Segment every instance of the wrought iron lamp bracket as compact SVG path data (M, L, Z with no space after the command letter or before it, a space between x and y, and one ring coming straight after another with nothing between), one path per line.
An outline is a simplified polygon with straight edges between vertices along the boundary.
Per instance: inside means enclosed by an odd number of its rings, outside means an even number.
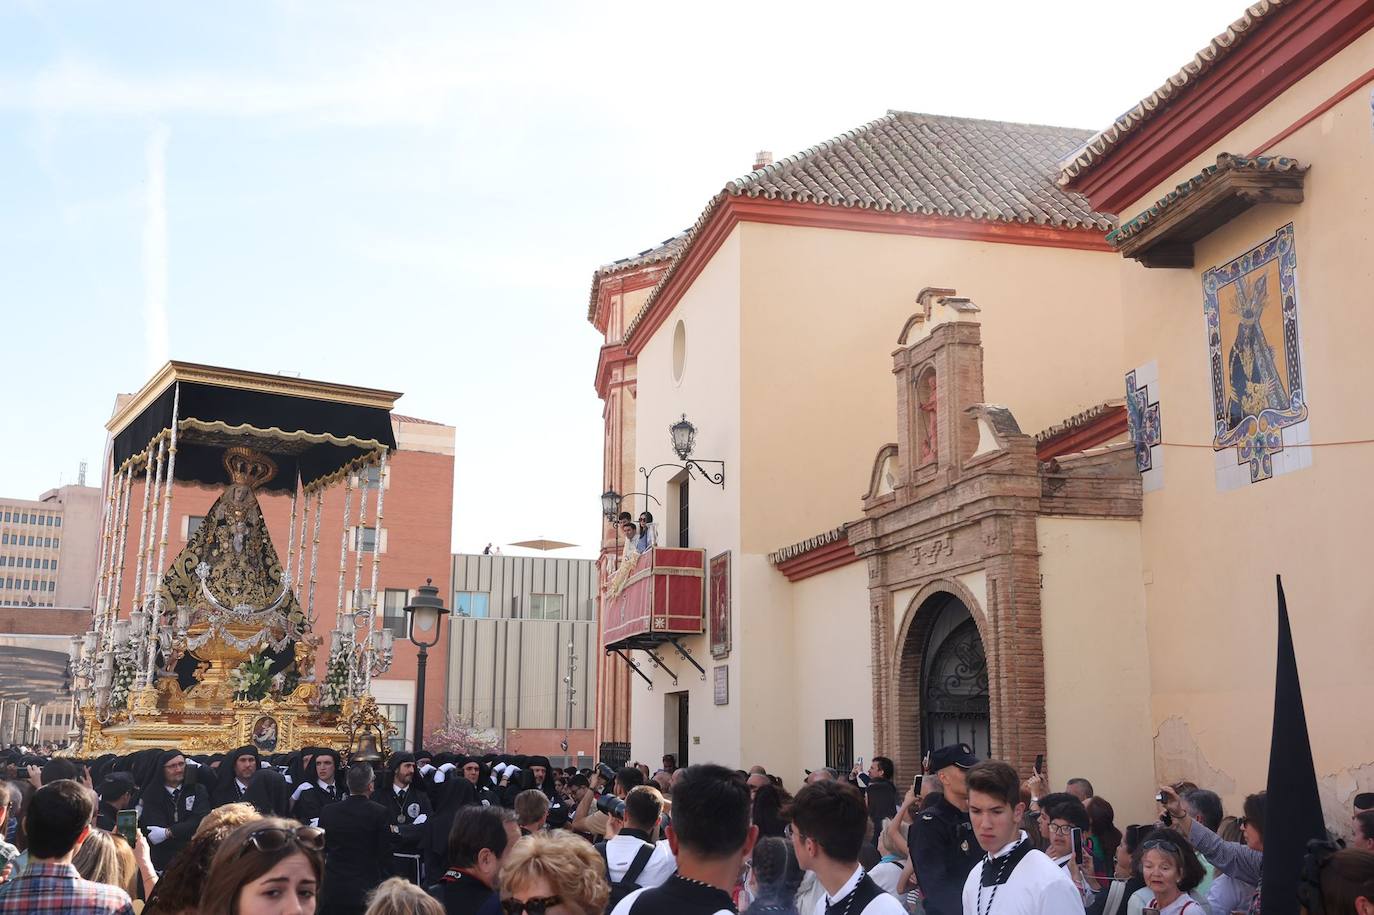
M700 460L693 458L689 458L682 462L665 462L649 468L639 467L639 473L643 476L645 490L649 489L649 481L653 473L662 468L669 467L687 471L689 477L695 479L693 468L708 482L719 486L724 490L725 482L725 462L718 460ZM704 466L706 464L715 465L720 468L719 472L713 473Z
M631 656L619 649L607 649L605 654L609 655L613 653L617 655L640 677L645 681L650 691L653 691L653 683L651 678L645 674L639 664L633 660Z
M666 641L674 647L679 656L680 656L700 672L702 682L706 680L706 672L702 666L692 657L690 648L683 646L677 638L671 638Z
M651 648L643 648L643 650L653 664L660 669L666 672L670 677L674 686L678 686L678 678L675 672L671 669L667 667L662 658L656 651Z

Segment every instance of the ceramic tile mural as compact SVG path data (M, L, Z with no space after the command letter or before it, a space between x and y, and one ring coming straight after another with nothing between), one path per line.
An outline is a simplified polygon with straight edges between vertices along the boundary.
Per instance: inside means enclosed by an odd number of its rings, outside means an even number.
M1157 362L1152 360L1125 375L1126 389L1126 402L1129 430L1135 453L1136 466L1142 477L1143 491L1148 493L1162 488L1164 483L1162 432L1160 409L1159 375Z
M1203 276L1205 317L1209 346L1217 488L1231 490L1311 465L1308 415L1300 355L1294 231L1291 222L1265 241L1225 265L1207 270Z

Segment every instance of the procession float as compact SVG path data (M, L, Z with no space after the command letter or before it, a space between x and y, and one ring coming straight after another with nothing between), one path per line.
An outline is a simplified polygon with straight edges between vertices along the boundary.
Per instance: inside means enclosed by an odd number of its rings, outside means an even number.
M159 746L211 753L251 743L264 752L290 752L308 745L385 747L391 728L370 695L371 680L390 668L393 642L375 602L382 558L376 535L367 543L361 532L381 530L389 455L396 447L390 413L399 393L171 361L134 396L122 399L111 420L96 593L90 630L72 639L71 669L81 731L78 752L85 756ZM274 541L263 511L266 500L280 513L290 497L285 541ZM218 497L194 520L176 513L175 494L204 505L206 489ZM333 622L327 645L316 631L322 609ZM324 577L331 578L333 608L324 607ZM169 538L186 542L168 560Z

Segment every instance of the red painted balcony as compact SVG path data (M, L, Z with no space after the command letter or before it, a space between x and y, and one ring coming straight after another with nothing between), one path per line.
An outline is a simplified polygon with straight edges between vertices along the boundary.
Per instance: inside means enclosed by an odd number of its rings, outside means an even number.
M638 558L635 569L618 595L603 602L604 626L604 646L607 650L651 647L681 636L703 634L705 624L705 551L701 549L659 547L647 551Z

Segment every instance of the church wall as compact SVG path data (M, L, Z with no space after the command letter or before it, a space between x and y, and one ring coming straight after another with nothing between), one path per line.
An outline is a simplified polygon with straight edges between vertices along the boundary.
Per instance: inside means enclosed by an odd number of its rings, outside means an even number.
M794 630L791 689L796 698L794 761L780 772L788 784L801 777L802 769L817 769L826 763L825 720L830 719L853 720L854 754L870 759L884 750L873 744L871 649L868 616L867 564L860 562L790 584ZM774 570L775 579L784 579Z
M923 287L952 287L983 309L972 318L982 324L986 400L1008 406L1029 435L1104 400L1121 397L1121 318L1115 303L1119 262L1111 253L764 224L742 224L741 398L744 424L742 491L747 494L742 535L746 551L767 553L857 517L876 451L897 435L891 356L904 323L918 308L915 297Z
M1221 790L1229 809L1265 783L1271 722L1275 632L1275 573L1284 577L1314 756L1329 824L1347 826L1351 795L1374 789L1374 689L1365 673L1374 636L1374 603L1361 573L1368 564L1368 518L1374 511L1374 492L1367 483L1374 447L1364 444L1310 448L1310 465L1221 492L1214 453L1208 344L1203 317L1203 273L1245 253L1291 222L1295 232L1297 312L1310 441L1324 443L1369 440L1374 424L1365 341L1374 336L1374 317L1367 300L1374 283L1374 262L1368 254L1374 145L1370 123L1369 83L1267 151L1311 164L1301 205L1258 205L1197 243L1194 269L1147 269L1125 261L1119 283L1125 307L1126 369L1158 361L1164 462L1163 488L1145 495L1142 541L1148 613L1156 768L1161 779L1188 777ZM1224 152L1246 154L1289 127L1366 72L1374 55L1374 32L1364 35L1125 211L1127 219Z
M635 451L636 409L636 360L628 358L610 368L603 399L603 490L613 490L622 494L637 491ZM631 722L629 671L620 663L598 665L595 683L595 744L628 742ZM608 302L604 344L611 345L620 342L624 327L642 305L654 286L635 273L621 280L608 280ZM614 566L619 544L616 525L603 524L600 564L601 586ZM633 496L622 503L623 509L635 512L643 500ZM626 279L633 288L625 291Z
M698 479L690 483L689 546L705 549L708 559L727 550L732 551L732 652L726 661L712 661L707 635L685 638L683 643L708 672L706 681L668 645L661 653L667 666L678 674L677 686L665 672L654 668L643 652L634 652L634 658L655 683L651 692L637 676L631 675L631 758L653 764L666 752L677 751L665 743L665 704L670 693L689 693L689 762L717 761L733 766L741 755L741 697L750 689L741 678L751 665L767 666L766 649L749 654L742 635L742 620L755 609L747 588L749 558L740 556L739 527L740 498L739 311L740 236L737 228L711 259L664 324L647 340L638 356L635 437L636 463L647 467L674 460L668 427L685 413L698 429L694 457L726 461L726 484L723 490ZM721 663L729 667L730 703L715 707L711 670ZM681 381L673 379L673 337L678 320L685 322L686 350ZM665 468L653 476L648 491L666 505L672 471ZM664 543L676 543L676 519L664 518ZM614 656L606 658L606 665L625 663Z
M1042 579L1041 605L1047 740L1046 768L1057 790L1070 777L1089 777L1097 794L1112 802L1118 823L1145 822L1154 815L1154 767L1149 715L1150 685L1143 586L1140 577L1140 522L1040 516L1036 521Z

